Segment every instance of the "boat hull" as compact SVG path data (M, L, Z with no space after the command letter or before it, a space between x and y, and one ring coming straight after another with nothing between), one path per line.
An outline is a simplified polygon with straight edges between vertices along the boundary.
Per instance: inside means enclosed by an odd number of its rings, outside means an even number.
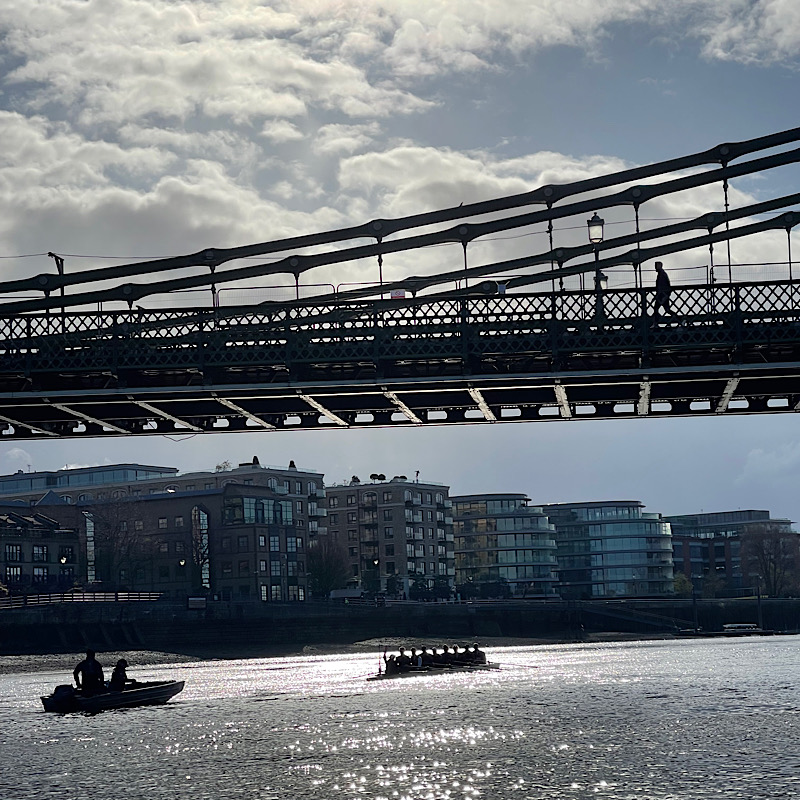
M498 670L501 664L494 662L485 664L457 666L429 667L431 668L414 669L404 672L389 674L381 673L370 676L365 679L368 681L377 681L401 679L434 675L460 673L471 673L492 670Z
M84 697L73 690L67 691L73 687L59 687L52 695L40 697L45 711L59 713L84 712L95 713L106 710L163 704L183 690L185 681L160 681L135 684L133 688L118 692L105 692L89 697Z

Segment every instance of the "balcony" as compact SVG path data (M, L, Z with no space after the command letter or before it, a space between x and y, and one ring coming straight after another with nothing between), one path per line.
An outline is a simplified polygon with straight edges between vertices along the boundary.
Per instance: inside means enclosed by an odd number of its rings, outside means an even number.
M327 496L325 488L309 488L308 493L308 497L312 497L323 498Z
M321 508L315 504L309 503L308 510L308 517L327 517L329 511L325 508Z
M289 487L285 485L277 485L274 489L275 493L279 495L289 495Z

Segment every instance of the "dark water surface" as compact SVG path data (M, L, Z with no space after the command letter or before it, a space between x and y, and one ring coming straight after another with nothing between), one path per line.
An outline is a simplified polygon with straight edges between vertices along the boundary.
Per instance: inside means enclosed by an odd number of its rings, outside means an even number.
M2 689L0 739L0 797L16 800L41 799L199 800L313 798L371 798L427 800L605 798L647 800L704 800L708 798L800 798L800 636L704 641L700 640L490 649L490 658L503 662L503 670L473 675L455 674L373 683L363 681L377 666L377 655L204 662L128 670L139 679L183 678L186 690L166 706L106 712L95 716L44 714L38 697L71 677L63 673L0 675Z

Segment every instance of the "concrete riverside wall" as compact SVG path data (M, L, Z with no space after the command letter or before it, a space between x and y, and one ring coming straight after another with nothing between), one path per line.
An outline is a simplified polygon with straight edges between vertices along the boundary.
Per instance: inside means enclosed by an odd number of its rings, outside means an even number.
M708 631L721 630L724 623L759 622L756 599L731 600L675 601L644 602L630 601L567 603L531 601L463 604L409 603L378 608L367 605L340 605L321 603L287 604L252 604L212 603L206 611L189 611L182 605L160 602L75 603L0 611L0 654L79 652L89 646L99 651L140 649L203 655L276 650L298 650L307 645L351 644L365 639L431 637L459 641L495 637L578 639L586 632L667 633L693 626L695 608L699 626ZM760 607L765 628L795 633L800 627L800 600L764 599Z

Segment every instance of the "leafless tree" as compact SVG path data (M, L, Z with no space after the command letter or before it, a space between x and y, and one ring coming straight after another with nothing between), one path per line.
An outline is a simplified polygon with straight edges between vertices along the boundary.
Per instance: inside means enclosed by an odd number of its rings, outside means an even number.
M132 497L121 497L95 503L85 509L94 523L95 566L97 579L112 589L136 589L137 577L142 571L146 573L152 566L157 550L157 543L154 537L155 526L146 514L142 504Z
M309 544L307 556L307 571L309 586L312 593L317 596L328 597L331 590L345 587L350 577L349 564L344 547L337 541L327 536L319 536Z
M741 536L741 554L742 572L745 577L756 575L761 582L761 587L765 594L774 597L784 596L800 587L800 535L776 524L764 523L757 526L753 526Z

